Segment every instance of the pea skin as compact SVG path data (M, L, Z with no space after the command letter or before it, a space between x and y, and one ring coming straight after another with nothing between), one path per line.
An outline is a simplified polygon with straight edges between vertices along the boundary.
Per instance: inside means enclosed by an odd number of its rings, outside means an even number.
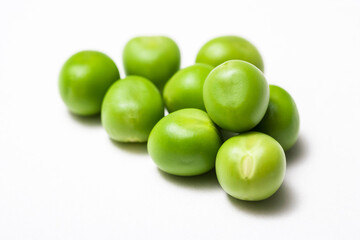
M264 115L268 106L269 98L269 87L263 74L260 70L250 63L240 60L230 60L213 69L206 79L204 84L203 93L203 98L205 107L211 119L220 127L225 130L239 133L250 130L260 122Z
M193 176L202 174L214 168L216 155L218 150L222 143L219 131L205 112L201 110L188 108L179 110L169 114L158 122L151 132L148 143L148 151L150 156L159 169L167 173L180 176Z
M73 55L66 61L61 70L59 78L59 90L63 101L69 110L71 112L78 115L87 116L98 114L100 113L102 102L105 94L108 89L114 82L120 78L120 75L117 67L111 58L101 52L95 51L82 51Z
M200 49L197 55L196 60L197 63L204 63L209 64L215 67L229 60L242 60L250 63L254 65L263 72L264 70L264 65L263 60L259 52L255 46L247 40L241 37L237 36L220 36L209 41Z
M136 37L128 41L123 50L123 58L124 68L127 76L132 75L142 76L153 82L157 86L160 91L162 91L165 84L180 67L180 51L176 43L171 38L163 36L142 36L140 37Z
M147 142L151 130L154 126L164 115L164 105L160 93L154 84L145 78L137 76L129 76L114 83L107 92L103 102L101 116L101 122L111 139L121 142Z
M200 109L205 111L205 108L203 100L203 88L204 82L206 78L213 68L213 67L207 64L198 63L180 70L166 83L163 94L166 107L170 113L171 112L185 108L195 108Z
M298 138L299 133L300 123L299 115L297 107L291 95L282 88L274 85L270 85L270 96L269 105L266 112L264 117L254 130L265 133L271 136L279 142L285 151L289 150L296 142Z
M286 167L286 161L285 154L280 144L273 138L265 134L257 132L248 132L229 139L220 148L216 158L216 173L219 183L226 193L240 200L255 201L263 200L273 195L280 187L284 179Z

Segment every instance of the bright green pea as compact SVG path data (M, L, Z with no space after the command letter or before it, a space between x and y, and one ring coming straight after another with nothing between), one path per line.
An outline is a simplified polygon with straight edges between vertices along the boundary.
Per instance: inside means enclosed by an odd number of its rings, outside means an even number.
M127 75L135 75L142 76L150 80L161 90L162 90L165 84L180 67L180 51L176 43L170 38L163 36L144 36L142 37L135 37L128 42L124 48L123 53L123 59L125 71Z
M102 125L104 127L111 139L121 142L147 142L151 130L155 125L164 115L164 107L160 92L158 90L154 84L145 78L137 76L130 76L123 79L119 80L112 85L106 94L103 102L101 116Z
M270 99L268 108L264 117L260 123L255 127L255 130L265 133L271 136L277 140L281 145L285 151L291 148L295 143L298 137L300 124L299 115L296 105L290 94L280 87L274 85L270 85Z
M206 63L214 66L215 67L221 64L226 61L235 59L247 61L247 62L251 63L257 67L262 71L264 71L264 67L262 58L259 52L254 45L245 39L237 36L222 36L213 39L207 42L200 50L197 55L196 60L197 63Z
M180 109L187 108L195 108L200 109L205 111L205 107L203 101L203 85L206 78L213 68L211 65L198 63L194 65L190 66L179 71L169 80L165 86L163 94L165 104L169 112L172 112Z
M286 165L286 160L284 152L280 144L271 137L265 134L256 132L250 132L241 134L226 141L220 148L216 158L216 174L221 187L230 195L238 199L252 201L264 200L272 195L278 190L282 183L285 175Z
M66 61L61 70L59 78L59 86L60 94L65 104L70 111L76 114L87 116L100 113L102 101L106 92L113 82L114 82L120 78L118 69L112 59L100 52L96 51L82 51L73 55Z
M182 109L169 114L158 122L151 132L148 143L148 152L158 168L167 173L182 176L192 176L202 174L214 168L216 155L221 143L219 132L216 127L208 116L204 111L196 109Z
M203 91L203 97L205 106L208 113L211 118L217 125L226 130L234 132L241 132L249 130L256 126L262 119L266 111L269 100L269 88L263 73L253 65L247 62L239 60L230 60L216 67L208 76L205 81Z

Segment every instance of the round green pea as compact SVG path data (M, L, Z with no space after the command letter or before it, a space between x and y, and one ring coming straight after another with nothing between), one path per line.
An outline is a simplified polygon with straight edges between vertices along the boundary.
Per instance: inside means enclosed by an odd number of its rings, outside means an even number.
M259 52L255 46L247 40L241 37L235 36L222 36L213 39L207 42L199 51L196 58L196 63L206 63L214 66L215 67L221 64L226 61L235 59L242 60L246 61L254 65L262 71L264 71L264 66L262 58Z
M280 144L271 137L265 134L257 132L248 132L229 139L220 148L216 158L216 173L219 183L226 193L240 200L254 201L263 200L271 196L278 190L282 183L285 175L286 165L286 161L285 154Z
M176 43L170 38L163 36L144 36L142 37L136 37L130 40L125 46L123 52L123 58L124 68L127 75L135 75L142 76L150 80L161 90L162 90L165 84L180 67L180 51Z
M270 99L268 108L264 117L261 121L255 128L256 131L262 132L267 134L271 136L279 142L285 151L291 148L295 143L298 137L300 124L299 115L296 105L293 99L290 94L280 87L274 85L270 85Z
M101 118L102 124L111 139L121 142L147 142L151 130L155 125L164 115L164 105L160 93L154 84L145 78L137 76L129 76L114 83L110 88L106 94L102 105Z
M164 98L165 105L170 113L171 112L185 108L195 108L200 109L205 111L205 107L203 101L203 85L206 78L213 68L211 65L199 63L180 70L166 83L163 94Z
M101 105L105 94L108 89L114 82L120 78L118 69L112 59L106 55L97 51L82 51L73 55L66 61L61 70L59 78L59 88L62 99L65 104L70 111L76 114L86 116L98 114L101 110Z
M210 170L214 167L217 152L222 142L218 130L206 113L201 110L188 108L179 110L169 114L158 122L151 132L148 143L148 151L151 157L159 169L170 174L182 176L192 176L202 174Z
M203 91L203 98L205 107L210 117L217 125L226 130L234 132L241 132L249 130L256 126L260 122L264 115L268 106L269 98L269 87L263 73L253 65L247 62L239 60L230 60L220 65L210 72L205 81Z

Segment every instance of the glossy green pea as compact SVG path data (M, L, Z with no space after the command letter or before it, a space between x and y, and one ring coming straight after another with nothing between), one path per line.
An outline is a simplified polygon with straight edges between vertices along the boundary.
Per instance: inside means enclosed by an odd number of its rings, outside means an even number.
M206 63L214 66L215 67L221 64L226 61L235 59L247 61L247 62L251 63L257 67L262 71L264 71L264 67L262 58L259 52L254 45L245 39L237 36L222 36L213 39L206 43L200 50L197 55L196 60L197 63Z
M213 68L211 65L198 63L194 65L190 66L179 71L169 80L165 86L163 94L165 104L169 112L172 112L180 109L187 108L195 108L200 109L205 111L205 107L203 101L203 85L206 78Z
M170 38L163 36L145 36L141 37L136 37L130 40L123 49L123 58L124 68L127 75L135 75L142 76L150 80L161 90L162 90L165 84L180 67L180 51L176 43Z
M59 78L59 88L61 97L68 109L75 114L87 116L100 113L102 101L106 92L113 82L114 82L120 78L118 69L113 61L106 55L97 51L82 51L73 55L66 61L61 70Z
M256 201L265 199L271 196L278 190L282 183L285 175L286 165L286 160L284 152L280 144L271 137L265 134L256 132L250 132L241 134L226 141L220 148L216 158L216 174L221 187L230 195L238 199L252 201Z
M182 109L169 114L158 122L151 132L148 143L148 152L158 168L167 173L182 176L192 176L202 174L214 168L216 155L221 143L219 132L216 127L208 116L204 111L196 109Z
M262 119L266 111L269 100L269 88L263 73L253 65L247 62L239 60L230 60L216 67L208 76L205 81L203 91L203 97L205 106L208 113L211 118L217 125L226 130L234 132L241 132L249 130L256 126Z
M298 137L300 124L299 115L296 105L290 94L280 87L274 85L270 85L270 99L268 108L264 117L260 123L255 127L255 130L265 133L271 136L277 140L281 145L285 151L291 148L295 143Z
M164 115L164 105L160 93L154 84L145 78L137 76L130 76L123 79L119 80L112 85L106 94L102 105L101 118L102 124L112 140L123 142L147 142L151 130L155 125Z

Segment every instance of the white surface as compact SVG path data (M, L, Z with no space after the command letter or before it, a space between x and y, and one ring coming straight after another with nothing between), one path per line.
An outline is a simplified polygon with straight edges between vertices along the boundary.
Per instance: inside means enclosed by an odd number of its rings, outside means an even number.
M297 4L286 1L250 1L246 3L238 1L128 1L0 1L0 229L1 240L144 239L360 239L359 225L360 221L360 160L359 155L360 91L360 1L301 1ZM57 87L57 77L62 64L72 54L83 49L97 49L110 55L120 67L122 47L131 37L144 34L164 34L176 40L182 51L182 67L192 65L199 47L212 37L225 34L241 35L252 41L259 49L264 57L266 75L270 83L278 84L288 90L296 100L301 116L301 132L299 142L288 155L288 166L284 185L271 199L257 203L240 202L229 198L219 186L214 174L191 178L179 178L160 173L147 154L145 145L115 144L109 140L98 119L82 119L69 114L60 99Z

